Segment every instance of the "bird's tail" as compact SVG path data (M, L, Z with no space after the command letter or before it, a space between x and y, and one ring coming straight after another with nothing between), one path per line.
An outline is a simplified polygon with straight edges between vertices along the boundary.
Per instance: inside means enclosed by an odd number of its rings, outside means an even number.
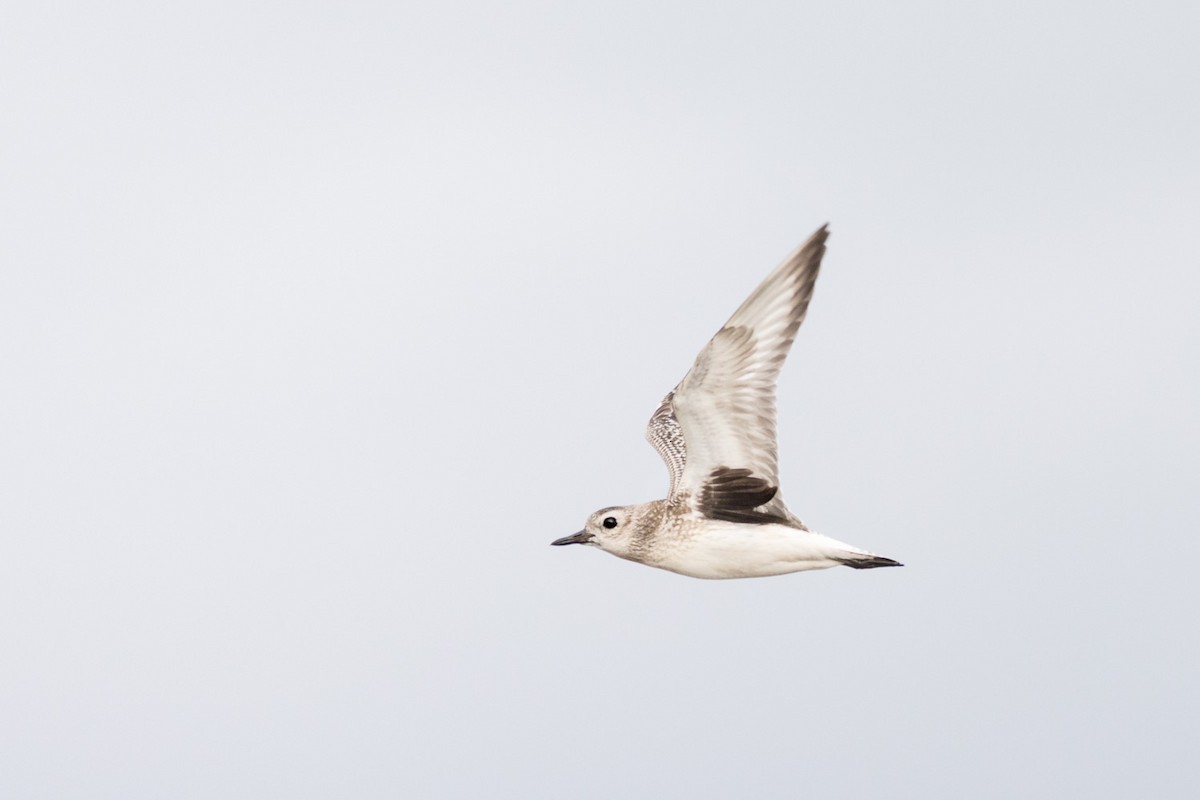
M843 557L833 559L844 565L856 569L870 569L882 567L898 567L904 565L896 560L868 553L848 553Z

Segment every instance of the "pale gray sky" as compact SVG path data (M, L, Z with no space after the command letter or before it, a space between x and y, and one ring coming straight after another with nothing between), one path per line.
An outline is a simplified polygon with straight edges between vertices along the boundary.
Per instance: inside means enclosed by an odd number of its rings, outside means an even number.
M0 373L0 796L16 798L328 797L1193 798L1200 717L1197 566L1200 562L1199 65L1196 3L1001 3L887 3L8 3L0 14ZM906 562L904 570L818 572L751 581L700 582L548 541L575 530L596 507L662 497L667 473L641 435L647 416L745 294L796 244L827 220L833 234L813 306L780 383L781 466L788 504L815 529Z

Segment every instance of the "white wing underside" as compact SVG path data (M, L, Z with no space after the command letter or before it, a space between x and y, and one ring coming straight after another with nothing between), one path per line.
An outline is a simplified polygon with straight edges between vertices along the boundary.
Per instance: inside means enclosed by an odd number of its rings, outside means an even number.
M704 348L681 383L666 396L651 418L645 435L667 465L671 481L669 501L686 501L696 512L727 519L769 517L804 527L787 509L779 492L775 394L776 380L807 310L829 234L823 226L767 277Z

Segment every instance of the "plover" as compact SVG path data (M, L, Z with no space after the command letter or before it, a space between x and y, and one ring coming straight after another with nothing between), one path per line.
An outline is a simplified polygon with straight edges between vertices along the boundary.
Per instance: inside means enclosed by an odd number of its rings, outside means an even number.
M769 275L745 301L705 347L679 385L667 394L649 421L645 436L665 462L671 479L668 498L640 504L608 507L592 513L582 531L556 540L552 545L587 544L628 560L698 578L714 579L768 576L844 565L858 569L903 566L898 562L813 532L785 506L779 491L775 391L777 377L807 310L829 235L824 225Z

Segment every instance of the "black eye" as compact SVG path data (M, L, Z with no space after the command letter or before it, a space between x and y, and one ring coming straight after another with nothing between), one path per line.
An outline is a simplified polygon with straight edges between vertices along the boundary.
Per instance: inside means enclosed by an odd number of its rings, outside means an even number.
M617 519L613 517L606 517L602 522L603 527L607 529L612 529L617 527L618 523Z

